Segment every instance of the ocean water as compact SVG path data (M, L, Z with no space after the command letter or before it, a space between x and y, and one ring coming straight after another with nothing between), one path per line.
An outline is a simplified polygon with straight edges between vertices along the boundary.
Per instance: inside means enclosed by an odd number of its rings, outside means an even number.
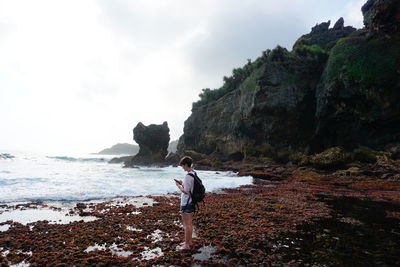
M185 174L181 167L173 167L157 168L143 167L138 169L132 168L122 168L122 164L108 164L112 156L97 155L65 155L37 154L17 152L0 151L0 202L37 201L47 201L51 200L60 201L106 199L121 196L159 195L178 192L173 178L182 180ZM230 188L252 183L252 177L239 177L232 172L197 171L205 186L207 191L213 191L223 188Z

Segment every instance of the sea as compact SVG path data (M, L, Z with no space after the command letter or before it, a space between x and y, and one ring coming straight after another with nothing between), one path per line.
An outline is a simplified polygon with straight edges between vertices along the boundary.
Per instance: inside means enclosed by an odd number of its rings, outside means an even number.
M185 173L181 167L175 167L171 166L162 168L151 167L129 168L123 168L122 164L111 164L107 162L115 156L109 156L94 154L66 155L62 154L48 154L8 151L0 151L0 202L4 203L17 202L69 201L82 201L114 198L124 196L137 196L162 195L179 192L173 179L183 180ZM223 188L231 188L253 183L253 178L249 176L239 177L235 172L227 172L205 171L198 170L197 172L208 192L218 191Z

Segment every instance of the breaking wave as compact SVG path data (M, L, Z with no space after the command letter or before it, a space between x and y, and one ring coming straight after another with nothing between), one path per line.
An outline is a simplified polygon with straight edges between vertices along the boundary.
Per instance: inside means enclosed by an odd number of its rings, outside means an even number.
M61 160L75 162L75 161L86 162L90 161L91 162L108 162L109 160L110 159L102 158L77 158L65 156L47 156L47 158Z

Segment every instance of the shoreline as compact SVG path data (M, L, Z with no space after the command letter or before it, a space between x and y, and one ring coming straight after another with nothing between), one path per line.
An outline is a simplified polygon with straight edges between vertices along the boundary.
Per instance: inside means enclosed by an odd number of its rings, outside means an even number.
M160 264L189 266L193 264L208 265L239 265L262 264L267 266L281 264L294 266L312 264L319 266L329 262L338 265L350 264L345 259L354 258L353 264L368 264L382 262L390 266L400 263L400 182L392 179L383 180L372 176L361 178L350 171L319 173L315 170L296 168L287 175L281 174L281 179L271 180L254 179L253 184L221 190L223 194L217 192L207 193L205 206L201 205L199 213L195 216L194 225L197 236L194 240L194 249L178 253L175 249L183 237L178 210L179 195L145 196L154 201L153 205L134 206L133 197L119 198L114 207L110 201L89 204L81 201L75 202L71 216L92 217L97 219L89 221L76 220L66 224L54 224L44 221L24 224L13 222L8 226L0 222L0 261L3 265L20 263L46 265L89 265L93 264L129 266L137 264L152 265ZM354 236L354 232L361 232L364 236ZM362 247L363 242L369 243L371 247ZM380 253L386 255L386 260L379 258Z

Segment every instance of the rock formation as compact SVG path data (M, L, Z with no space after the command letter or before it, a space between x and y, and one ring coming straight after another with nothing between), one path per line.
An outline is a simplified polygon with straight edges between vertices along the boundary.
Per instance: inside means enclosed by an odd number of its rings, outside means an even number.
M340 146L347 150L360 146L366 146L375 149L383 149L387 144L400 142L400 54L400 50L398 1L392 0L370 0L363 8L366 24L364 29L357 30L352 27L345 27L342 17L335 23L333 28L329 28L330 21L315 26L309 34L304 35L296 41L291 52L279 46L272 50L264 51L262 56L239 69L234 69L232 77L224 77L224 85L217 90L203 89L199 102L193 103L192 114L185 122L184 133L179 140L178 151L192 150L209 155L234 159L272 155L285 152L318 153L330 147Z
M344 28L344 20L342 17L334 24L333 29L336 30L340 30Z
M168 151L167 151L170 139L168 123L166 122L160 125L152 124L146 127L143 123L139 122L133 130L134 140L139 146L139 150L138 154L133 157L129 162L125 162L125 167L131 167L137 165L160 165L165 164L165 158L167 155Z
M371 34L372 33L384 34L393 35L398 35L400 30L400 1L396 0L368 0L366 4L362 8L364 19L364 24Z

